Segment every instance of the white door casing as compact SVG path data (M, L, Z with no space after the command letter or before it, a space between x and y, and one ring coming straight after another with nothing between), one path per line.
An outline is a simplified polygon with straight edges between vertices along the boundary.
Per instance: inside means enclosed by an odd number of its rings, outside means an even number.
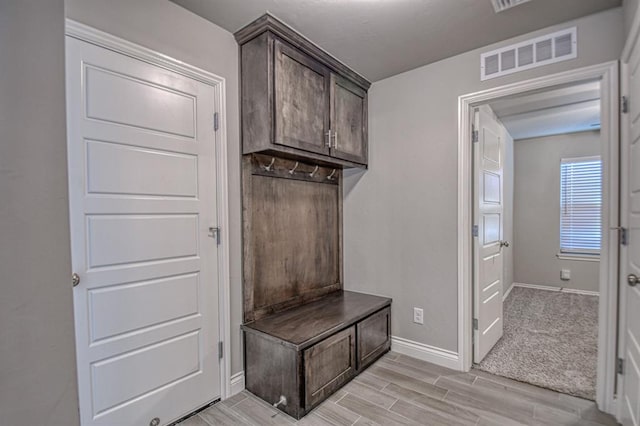
M640 426L640 284L630 285L627 278L630 274L640 278L640 103L640 51L638 25L635 26L636 31L632 31L630 39L623 55L621 74L622 93L629 99L627 113L622 114L621 125L622 140L621 153L621 226L627 229L628 245L621 245L620 254L621 258L620 307L621 311L620 348L619 356L625 360L621 384L620 422L625 426Z
M502 295L503 291L504 257L502 252L504 229L504 168L505 142L502 129L489 106L484 105L476 109L474 116L477 141L474 146L474 222L477 227L477 236L474 240L474 323L478 325L474 332L474 362L479 363L503 335L503 308Z
M70 213L73 271L79 275L80 283L74 289L74 306L81 419L83 425L131 425L148 424L156 417L166 424L220 396L220 367L217 350L219 337L217 247L214 240L208 237L208 228L217 224L216 201L215 139L212 122L215 106L212 86L168 70L71 37L67 37L67 109Z

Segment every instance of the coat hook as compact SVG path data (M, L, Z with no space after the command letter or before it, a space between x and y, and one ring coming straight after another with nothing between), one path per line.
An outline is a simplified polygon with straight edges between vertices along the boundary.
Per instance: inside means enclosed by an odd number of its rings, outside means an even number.
M299 166L299 162L296 161L295 165L294 165L293 169L289 170L289 174L292 175L293 175L295 171L298 167Z
M318 171L319 167L317 164L314 169L309 175L309 177L313 178L317 171Z
M269 165L267 166L263 166L264 170L269 172L272 171L272 168L275 162L275 157L272 157L272 159Z
M327 177L328 180L334 180L334 177L333 177L336 172L336 169L333 169L332 173L328 176Z

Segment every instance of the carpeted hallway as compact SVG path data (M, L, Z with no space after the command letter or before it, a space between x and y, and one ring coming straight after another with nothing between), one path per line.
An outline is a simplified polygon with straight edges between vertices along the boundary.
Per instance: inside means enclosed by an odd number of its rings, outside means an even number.
M598 297L587 295L514 287L504 303L504 333L502 338L477 367L481 370L498 375L591 400L595 399L598 319Z

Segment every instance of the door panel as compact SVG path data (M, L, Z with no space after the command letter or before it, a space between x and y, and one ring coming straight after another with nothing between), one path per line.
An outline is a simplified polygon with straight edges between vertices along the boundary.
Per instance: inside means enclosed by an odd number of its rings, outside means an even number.
M325 154L329 153L327 132L329 128L329 70L319 63L276 39L275 44L275 143L318 153Z
M370 316L357 324L358 354L358 370L362 370L372 362L382 353L387 350L390 346L391 325L390 308L386 308L381 311Z
M367 95L365 91L347 80L335 74L331 74L331 129L333 130L331 156L363 164L367 164Z
M637 41L628 63L622 63L622 79L623 91L630 99L628 113L622 116L621 125L622 139L621 156L621 226L628 228L628 245L621 245L621 282L620 293L621 313L624 317L624 327L620 332L622 344L619 356L624 358L625 366L622 378L621 421L624 426L640 426L640 285L630 286L627 282L627 276L632 273L640 278L640 106L640 49Z
M80 284L74 288L74 303L81 420L83 425L142 425L158 417L162 426L221 396L218 357L218 320L217 245L208 235L208 227L216 225L215 135L210 125L214 112L215 88L162 68L68 37L67 42L67 101L70 216L73 270L80 276Z
M504 207L503 202L504 153L505 149L504 133L501 124L497 122L491 109L487 106L482 106L475 114L474 122L478 132L478 142L474 144L474 222L478 227L478 235L474 240L474 317L477 321L477 330L474 330L474 362L479 363L503 335L503 306L502 302L503 282L503 258L501 242L503 238Z
M322 341L308 349L304 351L305 375L305 390L306 398L305 407L307 411L323 400L355 375L356 367L355 325Z

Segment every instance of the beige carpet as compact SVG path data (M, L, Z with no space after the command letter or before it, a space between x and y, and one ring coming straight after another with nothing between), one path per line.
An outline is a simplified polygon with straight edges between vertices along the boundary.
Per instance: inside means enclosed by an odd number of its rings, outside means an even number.
M525 288L514 287L504 304L504 333L502 338L477 367L481 370L498 375L591 400L595 399L598 315L598 297Z

